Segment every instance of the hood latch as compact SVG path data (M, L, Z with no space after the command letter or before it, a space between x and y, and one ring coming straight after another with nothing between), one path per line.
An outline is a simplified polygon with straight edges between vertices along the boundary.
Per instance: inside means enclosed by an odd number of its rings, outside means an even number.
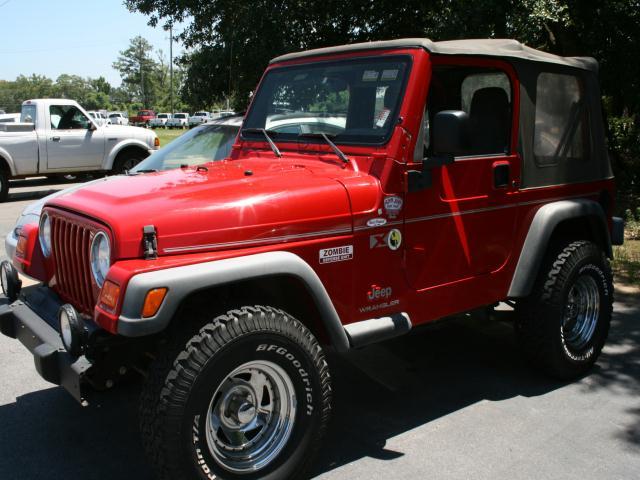
M143 253L144 259L155 259L158 257L157 244L157 237L156 230L154 225L148 225L143 227Z

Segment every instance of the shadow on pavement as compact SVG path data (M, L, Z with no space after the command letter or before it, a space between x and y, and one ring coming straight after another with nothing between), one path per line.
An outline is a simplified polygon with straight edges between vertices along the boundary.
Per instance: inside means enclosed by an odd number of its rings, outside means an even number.
M334 378L335 406L333 419L321 454L316 463L315 476L362 458L393 459L404 454L384 448L388 439L483 400L501 400L517 396L534 397L562 387L562 383L551 381L531 370L520 357L510 324L481 318L465 318L437 325L409 336L356 352L349 359L331 358ZM28 394L18 398L16 403L0 407L0 451L0 476L3 480L22 479L106 479L119 478L152 479L138 439L137 420L137 385L129 385L122 389L106 393L98 403L83 409L61 388L53 388ZM585 389L617 389L623 394L637 396L640 391L640 308L639 295L619 295L609 345L593 373L583 381ZM635 409L633 427L625 433L625 440L638 447L639 441L640 409Z
M12 202L32 200L38 200L58 191L66 188L72 184L88 181L92 178L85 176L81 176L68 179L64 178L47 178L41 177L30 179L10 181L10 188L7 200L4 202ZM17 191L15 190L24 188L38 188L37 190Z
M606 348L587 384L584 385L585 390L608 389L613 391L617 394L627 396L631 398L640 398L640 293L625 289L624 293L616 290L616 302L614 316ZM619 437L636 450L640 449L640 403L637 408L631 409L627 412L633 419L630 424Z

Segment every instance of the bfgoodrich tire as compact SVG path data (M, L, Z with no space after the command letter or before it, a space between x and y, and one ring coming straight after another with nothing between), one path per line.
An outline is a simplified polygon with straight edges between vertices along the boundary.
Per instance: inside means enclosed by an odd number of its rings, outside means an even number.
M163 480L218 479L302 479L317 450L329 417L331 405L331 387L328 367L322 349L310 331L298 321L284 312L273 308L256 306L229 311L204 327L182 347L157 359L141 397L140 412L143 444L159 478Z
M612 276L608 260L600 248L592 242L578 241L565 246L555 258L550 258L542 268L533 293L529 298L518 303L516 309L516 331L523 349L531 362L553 376L565 380L574 379L584 374L593 366L601 352L607 338L611 320L613 300L613 287Z

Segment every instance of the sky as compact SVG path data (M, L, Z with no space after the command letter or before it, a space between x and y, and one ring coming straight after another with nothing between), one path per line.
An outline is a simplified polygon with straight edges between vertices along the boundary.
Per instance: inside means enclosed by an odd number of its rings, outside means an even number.
M169 34L160 27L152 28L147 25L148 18L141 14L129 12L121 0L0 0L0 80L14 80L19 75L42 74L54 79L62 73L73 74L92 78L103 76L114 86L120 85L120 76L112 67L112 63L117 59L119 52L127 48L130 39L137 35L144 36L156 49L161 48L168 60L169 52ZM181 52L181 47L174 42L174 57Z

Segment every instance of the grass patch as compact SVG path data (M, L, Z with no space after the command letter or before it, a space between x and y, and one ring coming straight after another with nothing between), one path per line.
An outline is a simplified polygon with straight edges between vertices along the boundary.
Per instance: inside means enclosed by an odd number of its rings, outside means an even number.
M640 286L640 240L636 240L626 239L623 246L614 247L614 252L613 267L616 277L622 281L622 282Z
M183 130L181 129L171 129L157 128L159 129L154 129L154 131L160 140L160 146L161 148L165 146L189 130L185 129Z

